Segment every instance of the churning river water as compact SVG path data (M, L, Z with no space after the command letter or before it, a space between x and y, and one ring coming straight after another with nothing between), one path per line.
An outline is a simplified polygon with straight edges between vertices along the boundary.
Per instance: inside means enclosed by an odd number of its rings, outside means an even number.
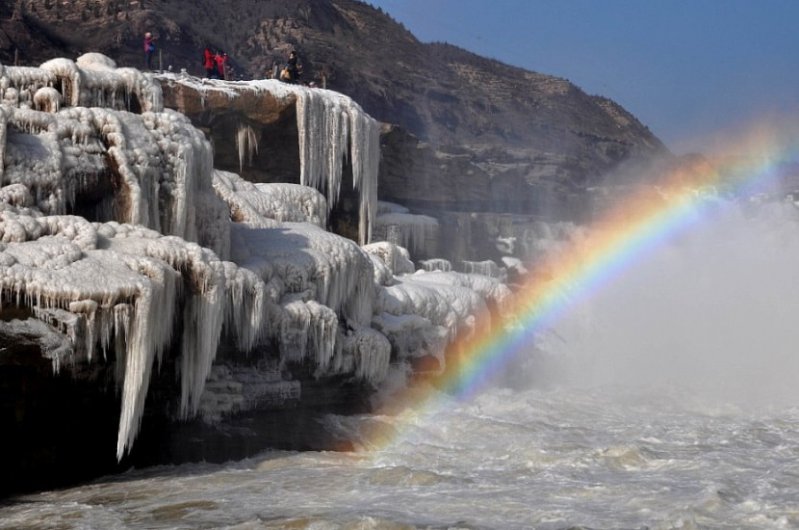
M359 453L267 452L248 460L222 465L199 464L138 470L69 489L25 495L0 507L0 528L219 528L370 529L374 528L495 529L688 529L703 528L746 529L799 528L799 360L799 223L794 205L782 204L750 210L730 209L713 222L676 237L641 259L603 289L575 301L574 309L517 359L504 376L466 403L438 395L437 406L390 416L330 417L329 426L362 442ZM365 437L377 424L389 439L376 440Z

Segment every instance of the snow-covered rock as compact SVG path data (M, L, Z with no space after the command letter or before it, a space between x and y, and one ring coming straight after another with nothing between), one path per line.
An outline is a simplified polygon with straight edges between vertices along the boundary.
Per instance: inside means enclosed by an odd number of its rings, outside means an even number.
M415 269L408 252L405 248L386 241L382 241L363 246L363 250L371 256L376 257L390 272L392 276L414 273Z

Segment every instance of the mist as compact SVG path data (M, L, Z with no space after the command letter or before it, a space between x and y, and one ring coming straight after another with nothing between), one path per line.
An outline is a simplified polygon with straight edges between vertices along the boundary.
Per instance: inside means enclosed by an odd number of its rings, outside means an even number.
M799 354L799 210L790 202L760 204L722 203L683 232L675 235L646 255L636 257L621 274L592 293L570 293L576 300L565 316L537 338L534 353L523 361L533 382L584 388L632 389L754 406L799 404Z

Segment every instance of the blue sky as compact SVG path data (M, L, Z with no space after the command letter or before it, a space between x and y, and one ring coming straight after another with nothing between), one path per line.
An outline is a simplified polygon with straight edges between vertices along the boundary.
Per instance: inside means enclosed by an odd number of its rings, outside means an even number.
M718 135L741 128L764 115L799 117L799 0L367 0L404 24L422 42L444 41L503 62L570 80L588 93L610 97L638 117L676 153L718 151Z

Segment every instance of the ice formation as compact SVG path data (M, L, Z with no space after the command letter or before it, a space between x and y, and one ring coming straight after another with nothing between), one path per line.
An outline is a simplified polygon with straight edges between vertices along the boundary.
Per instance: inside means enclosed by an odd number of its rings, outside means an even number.
M76 62L63 58L53 59L42 64L40 68L20 67L5 67L3 78L8 78L8 85L17 88L23 87L20 93L20 103L31 105L29 97L34 95L36 90L44 86L54 86L61 94L65 104L72 106L98 107L139 112L151 111L158 112L163 110L162 92L159 83L154 80L152 76L132 68L117 68L113 60L101 54L89 53L78 58ZM6 84L0 78L0 87Z
M324 230L325 199L315 190L306 186L282 184L257 185L244 181L235 174L215 171L215 189L230 207L234 223L231 234L234 261L259 276L266 286L272 319L276 324L268 329L268 337L276 342L283 364L312 362L318 376L350 371L375 384L386 374L390 347L385 339L380 343L365 326L370 324L374 294L374 269L370 257L352 241ZM366 353L364 344L376 346ZM351 330L361 330L354 340ZM285 218L304 222L291 222Z
M70 339L75 357L90 361L101 351L104 357L113 352L122 389L122 403L117 452L120 458L131 445L137 433L153 363L171 343L176 319L183 318L181 363L182 397L181 408L185 414L195 411L205 378L210 370L223 324L245 332L239 335L243 350L252 346L263 323L257 278L247 272L226 268L211 251L172 236L165 236L140 226L115 223L93 224L80 217L32 215L18 212L13 206L3 205L0 214L0 298L3 304L31 308L37 318L58 329ZM235 294L225 295L236 291L249 291L252 301L238 306Z
M436 271L448 272L452 271L452 267L451 262L445 259L439 258L430 258L432 259L422 260L419 263L422 269L429 272Z
M0 106L0 142L4 163L0 176L0 185L22 184L27 188L36 209L47 214L62 214L75 205L76 195L95 198L89 215L95 218L114 218L124 222L140 224L162 232L214 246L215 241L227 239L224 235L203 233L198 229L197 205L213 196L210 175L212 156L210 145L183 115L170 110L140 115L98 108L70 107L51 113L4 105Z
M342 347L347 356L340 356L343 362L335 368L340 372L353 372L357 378L375 384L382 382L388 374L392 346L386 336L379 331L368 327L359 327L354 330L345 334L342 341ZM353 366L348 366L347 359L351 359Z
M297 184L281 183L267 184L263 183L255 184L244 180L236 174L215 169L214 176L214 187L234 213L234 221L252 224L269 223L266 219L282 222L309 222L324 229L327 225L327 204L323 195L315 189Z
M360 224L359 231L361 244L371 241L371 229L377 208L377 176L380 157L379 142L379 124L350 99L331 91L312 89L304 89L297 94L297 119L300 142L301 183L325 190L330 205L335 204L339 194L344 156L350 144L353 185L361 194L359 213Z
M233 260L240 265L258 274L273 291L273 297L278 301L285 296L301 295L305 300L311 300L328 307L347 320L360 324L367 324L372 313L373 285L373 270L371 260L354 242L307 223L285 223L272 228L254 227L238 223L233 226L232 235Z
M386 286L379 289L376 302L376 314L386 313L394 316L415 315L425 317L434 325L446 328L449 338L454 338L464 324L471 326L477 316L481 316L487 309L485 302L477 293L465 287L444 282L438 283L433 278L429 281L421 281L413 275L400 278L394 285Z
M416 275L405 275L391 285L379 287L372 325L387 337L398 360L404 360L427 355L435 357L443 369L445 346L461 334L468 336L475 332L478 319L487 313L486 303L477 293L467 288L443 283L417 281Z
M466 273L478 274L495 278L506 279L507 275L506 270L500 267L493 260L475 261L467 261L465 260L461 262L462 271Z
M308 222L325 229L327 225L327 203L324 197L315 189L300 185L285 183L260 183L255 185L262 198L259 204L259 211L266 211L271 212L269 216L279 221L300 222Z
M509 294L496 279L457 273L415 273L406 249L386 241L360 247L355 242L326 231L328 206L337 194L348 145L356 185L361 187L361 222L370 223L376 211L377 124L349 99L329 92L258 82L245 85L247 90L268 90L297 97L303 152L303 184L250 184L235 174L213 170L210 143L182 114L161 108L161 92L151 76L119 67L100 54L87 54L77 60L55 59L38 68L0 67L0 309L17 308L32 318L0 324L0 331L35 337L56 371L68 363L111 362L122 396L116 455L121 458L130 450L139 429L153 369L166 358L175 363L180 381L179 415L184 419L199 413L210 419L255 406L268 392L280 399L296 399L302 385L277 378L276 373L295 369L318 377L341 375L377 386L388 375L390 364L429 354L443 362L443 349L457 334L473 332L489 309L502 309ZM223 336L237 352L259 352L273 369L233 368L214 365ZM254 143L246 128L239 145L245 155Z
M482 274L435 271L437 272L427 273L420 271L412 277L415 282L450 285L464 287L477 293L498 312L499 316L506 316L512 297L512 293L502 280Z
M352 169L353 185L360 192L359 219L359 243L364 244L372 240L372 231L378 208L377 193L377 181L380 157L379 134L379 123L364 112L362 108L350 98L334 91L288 84L275 80L257 80L241 82L232 82L217 80L205 80L201 82L188 76L161 73L158 78L165 82L185 85L202 95L212 91L220 93L231 99L238 98L244 93L267 93L280 101L292 98L296 101L300 159L300 184L316 188L325 195L328 205L332 207L338 200L345 158L349 160ZM246 151L255 145L255 134L251 135L246 126L242 126L237 133L240 161L242 166Z
M372 256L376 257L390 272L392 276L416 272L414 266L410 259L407 249L390 242L382 241L363 246L363 250Z
M239 170L242 171L246 160L250 166L254 155L258 150L258 140L255 132L251 126L247 125L238 127L236 139L236 143L239 159Z
M435 251L439 227L437 219L430 216L406 213L385 213L378 216L375 221L374 236L376 240L385 240L406 248L415 254L432 255Z
M121 459L137 435L154 360L172 345L176 318L183 321L180 342L181 412L185 417L195 412L224 324L235 329L239 348L251 348L263 329L263 283L250 272L220 261L215 252L186 240L194 240L224 252L229 238L224 203L216 197L211 186L212 155L208 141L182 114L162 109L160 87L151 77L132 69L116 69L112 61L98 54L87 54L75 62L57 58L37 68L4 67L0 73L0 144L4 162L0 176L0 303L29 308L35 317L68 337L71 360L114 356L122 395L117 454ZM63 215L78 207L98 224L81 217Z

